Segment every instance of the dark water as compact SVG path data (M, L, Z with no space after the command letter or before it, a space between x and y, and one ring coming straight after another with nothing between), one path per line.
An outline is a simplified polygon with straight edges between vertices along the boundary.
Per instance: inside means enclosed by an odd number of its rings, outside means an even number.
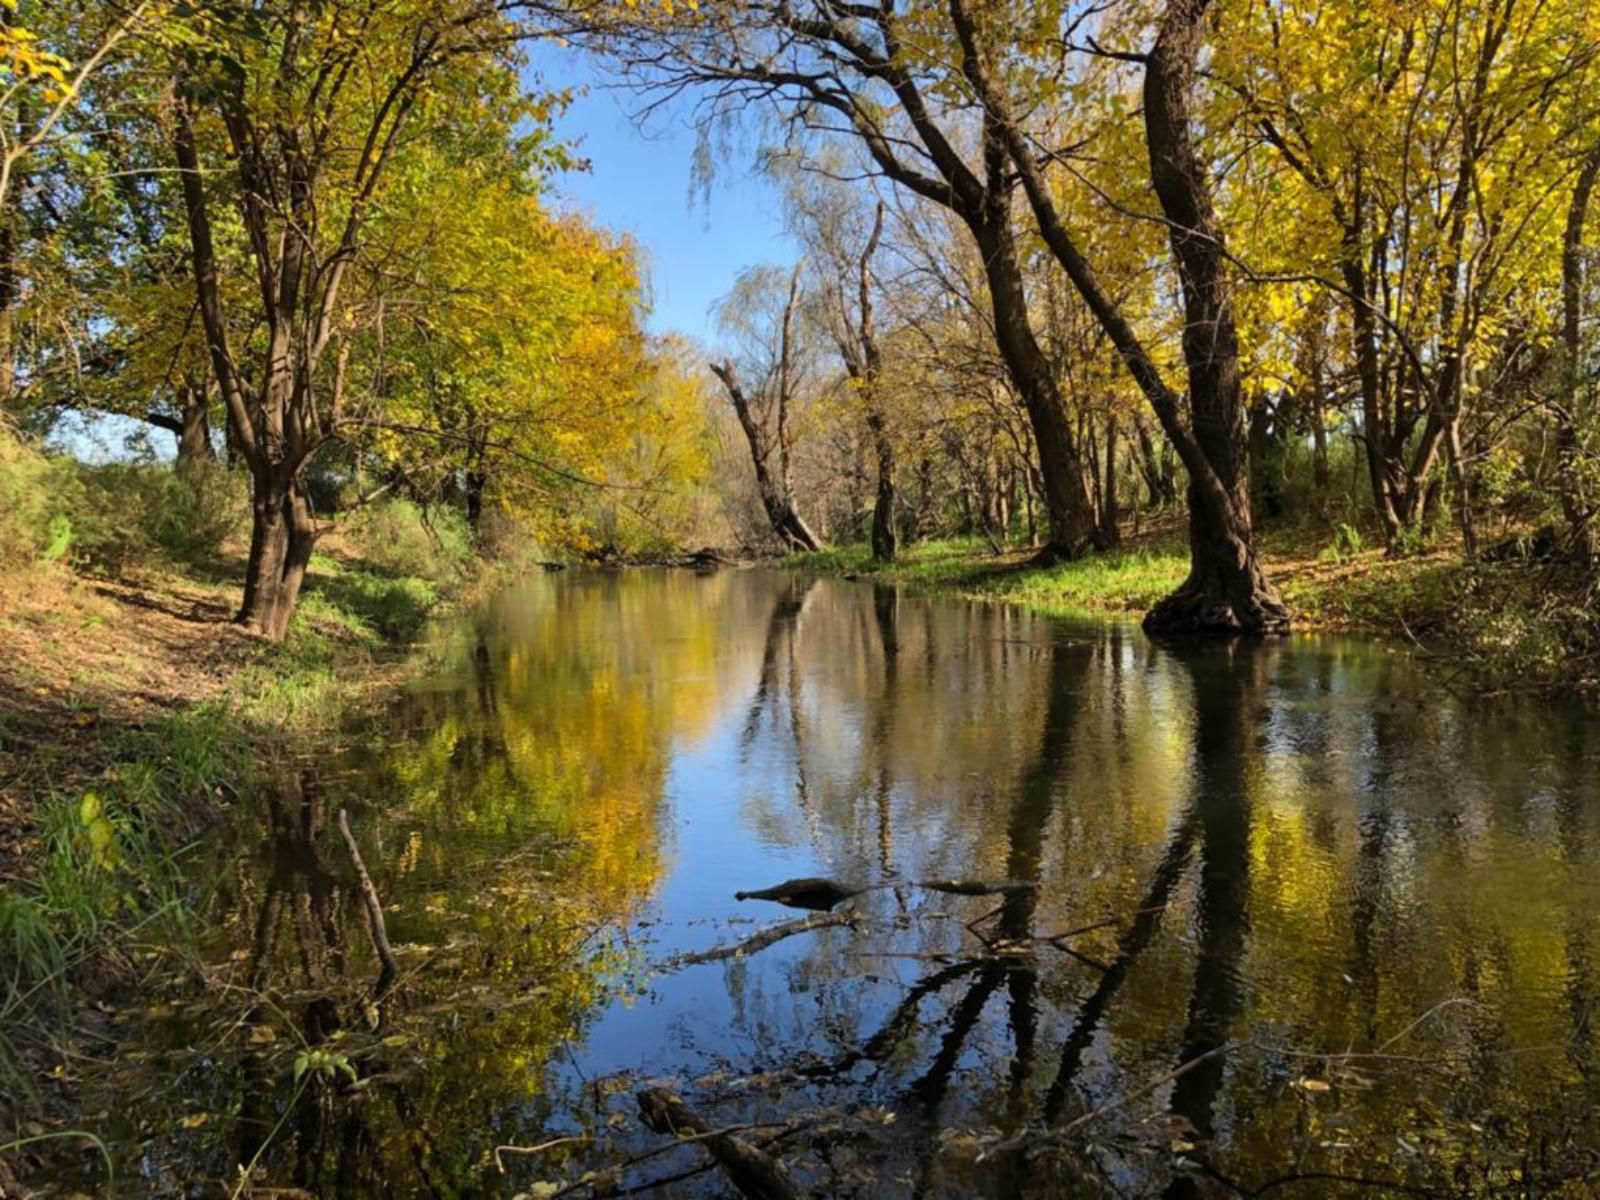
M231 1193L251 1160L257 1185L320 1195L538 1195L664 1144L637 1121L634 1091L668 1085L717 1125L756 1123L815 1196L1595 1195L1600 1168L1595 1001L1600 970L1600 776L1595 723L1575 710L1462 704L1428 685L1404 654L1352 639L1161 649L1133 631L764 572L635 573L530 579L450 630L439 666L336 760L290 773L217 858L196 866L203 950L87 1085L90 1124L116 1142L128 1190ZM1038 888L996 900L886 887L852 900L859 923L799 934L745 958L663 970L673 955L733 941L798 913L731 894L809 874L855 884L961 876L1030 881ZM381 900L399 976L377 996L379 965L337 814L344 807ZM613 1177L627 1190L703 1163L693 1145L639 1161ZM730 1195L722 1176L707 1171L651 1195ZM1104 920L1106 926L1054 944L1042 938ZM531 1155L494 1149L576 1139Z

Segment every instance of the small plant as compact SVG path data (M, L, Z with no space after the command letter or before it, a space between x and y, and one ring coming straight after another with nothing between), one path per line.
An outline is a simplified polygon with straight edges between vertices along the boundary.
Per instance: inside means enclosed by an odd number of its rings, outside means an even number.
M1333 527L1333 537L1330 543L1319 555L1321 560L1342 563L1359 555L1365 548L1364 538L1359 528L1349 522L1337 521Z

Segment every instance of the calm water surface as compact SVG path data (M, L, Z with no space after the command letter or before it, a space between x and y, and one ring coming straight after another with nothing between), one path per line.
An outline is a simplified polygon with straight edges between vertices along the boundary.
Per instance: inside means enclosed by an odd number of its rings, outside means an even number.
M150 1010L123 1022L116 1063L88 1077L89 1120L117 1145L129 1190L226 1195L252 1158L262 1186L320 1195L538 1195L663 1144L637 1121L633 1092L668 1085L717 1124L760 1123L816 1196L1297 1195L1592 1195L1600 1140L1594 1010L1600 959L1600 746L1593 721L1575 710L1462 704L1427 684L1404 654L1348 638L1161 649L1133 631L768 572L561 574L521 583L451 629L437 667L336 759L289 773L220 853L195 866L203 954ZM814 874L854 885L966 875L1038 884L1003 901L883 887L850 902L860 921L797 935L747 957L670 969L673 956L736 941L798 913L732 893ZM355 871L335 818L344 808L381 901L400 976L384 993ZM624 1190L690 1171L704 1161L687 1146L632 1164L613 1177ZM728 1185L708 1171L650 1194L720 1197ZM1030 1150L982 1151L1020 1130L1035 1134ZM495 1150L574 1138L537 1154ZM1040 938L1104 921L1063 943Z

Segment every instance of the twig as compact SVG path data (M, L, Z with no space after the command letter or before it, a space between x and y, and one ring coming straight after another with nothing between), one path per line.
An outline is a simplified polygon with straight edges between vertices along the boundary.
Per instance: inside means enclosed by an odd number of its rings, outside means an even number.
M1025 1131L985 1149L978 1157L979 1161L1026 1146L1032 1142L1060 1142L1077 1130L1098 1120L1107 1115L1151 1094L1205 1062L1239 1048L1246 1043L1230 1041L1188 1060L1174 1069L1151 1081L1143 1087L1107 1102L1067 1123L1059 1131L1047 1132L1041 1131L1031 1135Z
M523 1146L508 1144L496 1146L493 1153L497 1169L504 1175L506 1169L501 1158L502 1154L525 1154L530 1155L544 1152L563 1145L574 1144L586 1144L594 1140L588 1135L576 1135L557 1138L532 1146Z

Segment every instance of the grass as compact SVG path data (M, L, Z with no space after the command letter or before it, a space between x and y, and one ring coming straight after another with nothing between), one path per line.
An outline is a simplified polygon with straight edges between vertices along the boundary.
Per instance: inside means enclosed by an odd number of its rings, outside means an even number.
M1422 545L1412 553L1390 556L1349 527L1300 524L1263 529L1259 544L1267 572L1292 610L1298 632L1359 631L1402 639L1421 645L1440 666L1481 692L1600 690L1600 624L1589 595L1594 582L1574 566L1509 557L1468 564L1448 539ZM977 538L933 541L910 546L893 564L874 563L866 546L835 547L789 557L786 564L801 570L875 579L913 590L1019 604L1038 611L1065 616L1138 617L1182 582L1188 570L1188 551L1175 532L1157 530L1126 550L1044 565L1023 551L998 554Z
M21 789L26 851L12 857L20 873L0 876L0 1093L16 1098L12 1114L39 1104L38 1073L69 1039L77 1005L126 968L129 944L146 941L182 949L194 906L181 861L196 837L284 748L325 740L395 681L407 652L442 605L483 583L458 568L434 578L405 574L403 564L367 562L347 546L315 557L288 637L278 646L255 642L225 623L232 590L173 571L144 573L109 597L53 564L45 603L0 607L0 637L29 630L28 650L0 681L34 707L0 714L0 748L23 748L28 769ZM220 640L229 644L216 681L184 677L198 667L194 647ZM171 709L156 715L121 694L154 690ZM123 659L143 667L143 674L116 669Z
M1070 561L1041 564L1025 550L996 554L980 539L948 539L915 544L891 564L874 563L866 546L836 547L789 557L786 562L797 569L878 579L914 590L945 592L968 598L1016 603L1039 611L1068 616L1137 616L1182 584L1189 568L1187 547L1171 532L1160 532L1127 548ZM1398 633L1435 627L1461 586L1461 563L1446 550L1395 559L1361 546L1336 551L1320 532L1299 528L1268 531L1261 540L1268 571L1303 629Z
M1187 553L1178 547L1160 542L1069 562L1041 564L1024 552L997 555L979 539L949 539L919 543L907 549L893 564L873 564L869 549L859 545L790 556L787 562L798 569L826 573L861 575L915 590L950 593L969 598L1018 603L1037 610L1065 616L1124 615L1143 611L1182 581L1187 570Z

